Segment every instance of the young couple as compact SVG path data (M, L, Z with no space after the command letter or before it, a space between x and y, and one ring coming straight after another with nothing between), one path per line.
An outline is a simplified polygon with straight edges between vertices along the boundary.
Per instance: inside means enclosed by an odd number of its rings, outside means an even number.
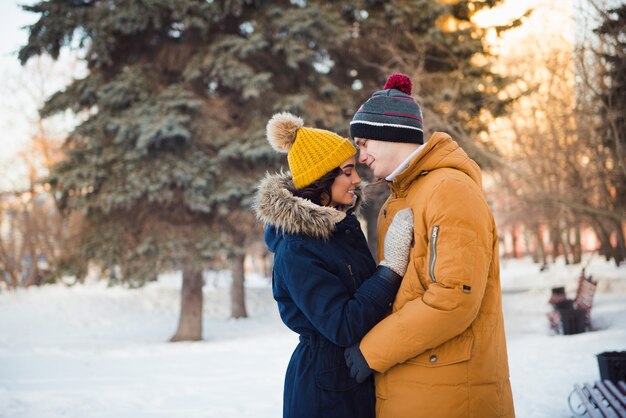
M493 218L482 193L480 169L448 134L437 132L424 142L421 108L411 96L411 82L405 75L395 74L359 108L350 124L350 135L359 148L358 162L366 164L376 177L387 181L392 193L381 210L378 221L378 267L373 260L355 214L361 200L354 144L334 133L305 126L301 119L286 112L275 115L267 124L267 139L276 150L287 153L290 173L270 174L261 182L254 207L265 228L265 242L274 255L273 292L283 322L301 337L291 358L285 378L283 417L314 418L509 417L514 417L501 304L497 234Z

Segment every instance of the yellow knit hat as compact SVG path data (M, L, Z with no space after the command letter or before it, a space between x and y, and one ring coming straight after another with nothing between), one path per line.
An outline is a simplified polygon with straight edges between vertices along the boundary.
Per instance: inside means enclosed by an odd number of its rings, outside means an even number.
M302 119L288 112L283 112L274 115L269 121L266 128L267 138L272 147L279 152L288 153L288 161L295 188L305 187L337 167L349 158L356 154L356 150L353 144L347 139L335 133L321 129L305 127Z

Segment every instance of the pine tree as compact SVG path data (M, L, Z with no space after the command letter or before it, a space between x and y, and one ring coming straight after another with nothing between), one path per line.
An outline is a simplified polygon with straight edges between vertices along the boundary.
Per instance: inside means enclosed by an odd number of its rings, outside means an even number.
M264 125L276 111L289 111L302 115L306 124L347 134L348 122L360 102L381 86L389 72L400 71L413 75L424 106L440 113L447 101L455 100L449 117L475 129L477 113L498 103L492 86L498 81L486 67L474 65L471 58L483 52L480 32L468 20L475 9L493 5L496 1L462 1L458 2L361 0L341 2L313 1L211 0L49 0L24 8L40 15L19 55L22 62L46 52L56 59L62 47L76 47L88 64L89 74L51 97L41 112L45 116L70 109L85 118L64 143L65 160L54 168L49 180L64 212L79 211L85 215L82 250L85 258L120 266L126 280L139 284L163 270L175 268L184 270L180 326L175 339L201 339L201 271L210 261L222 258L229 260L233 274L233 317L247 316L243 302L243 255L250 239L259 239L248 205L260 176L282 162L265 142ZM449 98L444 86L452 83ZM445 22L457 22L457 27L447 27Z

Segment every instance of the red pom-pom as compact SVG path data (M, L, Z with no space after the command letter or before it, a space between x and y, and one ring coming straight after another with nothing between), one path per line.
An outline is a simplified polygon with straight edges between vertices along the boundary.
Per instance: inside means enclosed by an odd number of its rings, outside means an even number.
M412 83L409 77L404 74L400 73L397 73L390 75L386 82L383 89L396 89L408 95L411 95L412 89Z

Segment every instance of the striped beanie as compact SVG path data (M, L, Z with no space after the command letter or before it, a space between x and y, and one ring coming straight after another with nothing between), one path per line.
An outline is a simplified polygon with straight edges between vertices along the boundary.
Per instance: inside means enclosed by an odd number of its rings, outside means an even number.
M350 124L350 138L362 138L382 141L423 144L423 118L421 108L411 96L412 83L409 77L403 74L397 73L390 76L386 82L383 90L377 91L362 105L354 116Z
M349 158L356 154L356 149L351 141L333 132L317 128L305 127L302 119L288 112L283 112L274 115L267 123L266 132L268 142L277 151L288 154L288 162L295 188L304 188L339 166Z

